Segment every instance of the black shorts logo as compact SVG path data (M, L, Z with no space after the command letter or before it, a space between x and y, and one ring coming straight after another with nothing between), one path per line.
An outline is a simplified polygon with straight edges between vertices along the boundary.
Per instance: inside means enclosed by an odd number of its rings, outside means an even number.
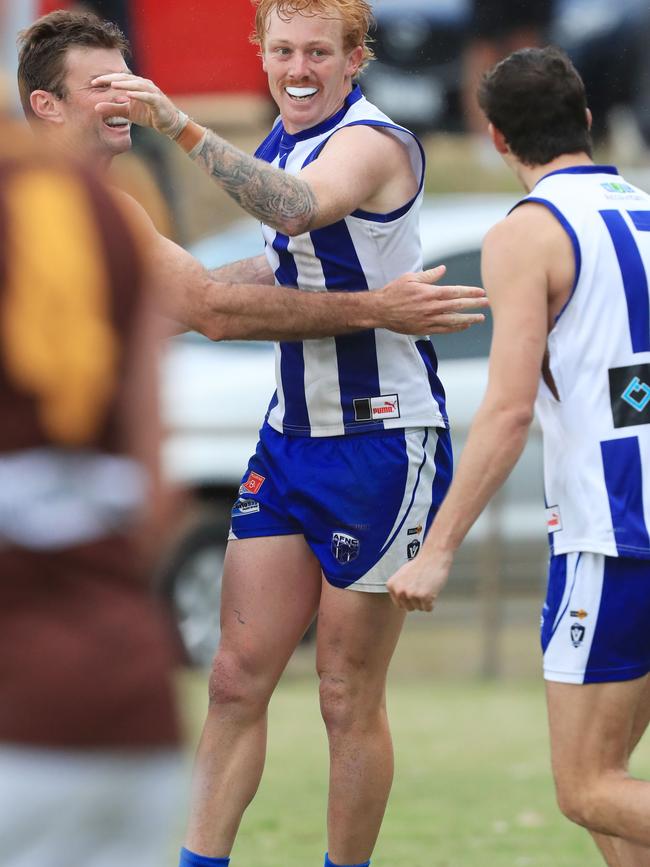
M407 545L407 556L409 560L413 560L418 553L420 548L420 543L418 540L414 540Z
M617 428L650 423L650 364L646 363L624 367L609 369L609 378L610 396L614 426Z

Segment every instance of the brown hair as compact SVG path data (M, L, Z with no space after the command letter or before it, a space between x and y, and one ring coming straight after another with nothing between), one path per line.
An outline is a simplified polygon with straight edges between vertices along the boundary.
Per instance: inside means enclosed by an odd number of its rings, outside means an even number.
M527 48L516 51L499 63L484 75L478 90L478 102L489 121L502 133L513 154L526 166L545 165L562 154L584 152L590 155L592 147L588 121L585 89L581 77L566 54L556 47L549 46L544 48Z
M35 118L30 102L30 94L37 89L54 93L60 100L66 96L64 81L66 73L65 62L67 49L74 47L118 49L124 58L130 53L129 42L115 23L103 20L91 13L82 13L59 10L43 16L18 35L19 56L18 83L23 110L28 120Z
M255 45L263 46L269 16L274 9L282 19L288 20L294 13L309 16L325 13L342 20L344 29L344 51L351 51L358 46L364 47L359 72L375 57L369 44L370 40L368 32L372 22L372 10L367 0L251 0L256 8L255 29L250 39Z

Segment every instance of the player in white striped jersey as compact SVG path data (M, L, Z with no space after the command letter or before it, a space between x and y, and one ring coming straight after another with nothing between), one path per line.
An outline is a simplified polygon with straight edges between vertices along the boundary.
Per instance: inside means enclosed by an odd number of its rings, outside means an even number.
M650 196L622 179L613 167L593 165L584 84L566 56L555 48L516 51L484 77L478 94L495 146L529 194L486 236L481 266L495 321L487 392L472 427L456 477L416 561L404 567L387 582L394 600L401 608L430 610L446 581L455 550L478 515L514 465L523 448L535 403L543 431L546 497L551 549L548 592L541 623L554 775L559 803L566 816L588 828L610 867L638 867L650 864L650 783L629 777L628 759L650 720Z
M235 503L224 577L221 642L211 676L211 702L197 765L198 781L182 865L225 865L242 815L255 792L263 767L267 704L282 669L313 616L318 611L318 660L322 711L329 739L331 760L327 865L367 865L375 844L392 780L392 749L385 708L385 675L404 620L384 592L387 576L420 549L420 539L450 482L451 458L443 389L436 375L437 361L428 335L407 336L373 328L350 337L280 343L277 353L277 391ZM416 139L367 102L353 80L371 53L365 44L371 9L366 0L257 0L256 31L271 92L281 116L253 159L181 115L152 83L121 75L105 78L134 99L128 115L171 135L242 207L262 221L269 269L277 283L309 292L376 290L392 275L421 268L418 216L424 177L424 153ZM457 308L477 306L466 291Z

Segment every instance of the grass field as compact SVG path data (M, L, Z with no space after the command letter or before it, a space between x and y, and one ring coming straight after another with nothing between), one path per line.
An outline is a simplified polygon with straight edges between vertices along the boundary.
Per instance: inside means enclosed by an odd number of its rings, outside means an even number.
M561 816L555 805L549 769L546 723L542 684L529 670L537 664L535 631L527 621L509 626L503 635L504 656L518 655L518 662L502 680L487 683L473 676L467 658L475 654L475 628L472 622L435 621L416 619L406 631L392 669L389 700L396 755L396 777L386 818L372 863L374 867L598 867L602 864L588 836ZM233 855L233 867L320 867L325 846L324 825L327 771L326 742L318 711L312 649L306 647L296 655L271 705L269 751L265 775L257 797L245 816ZM197 738L205 708L205 676L193 674L182 677L181 694L187 716L190 751ZM640 746L633 772L650 777L650 741Z

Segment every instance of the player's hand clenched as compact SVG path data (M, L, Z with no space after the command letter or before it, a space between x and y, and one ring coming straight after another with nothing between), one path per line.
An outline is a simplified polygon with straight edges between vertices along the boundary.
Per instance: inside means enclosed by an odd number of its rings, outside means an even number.
M433 560L420 555L400 568L387 582L387 588L394 604L398 607L410 611L418 610L430 612L436 603L438 596L447 582L452 562L452 555L441 556Z

